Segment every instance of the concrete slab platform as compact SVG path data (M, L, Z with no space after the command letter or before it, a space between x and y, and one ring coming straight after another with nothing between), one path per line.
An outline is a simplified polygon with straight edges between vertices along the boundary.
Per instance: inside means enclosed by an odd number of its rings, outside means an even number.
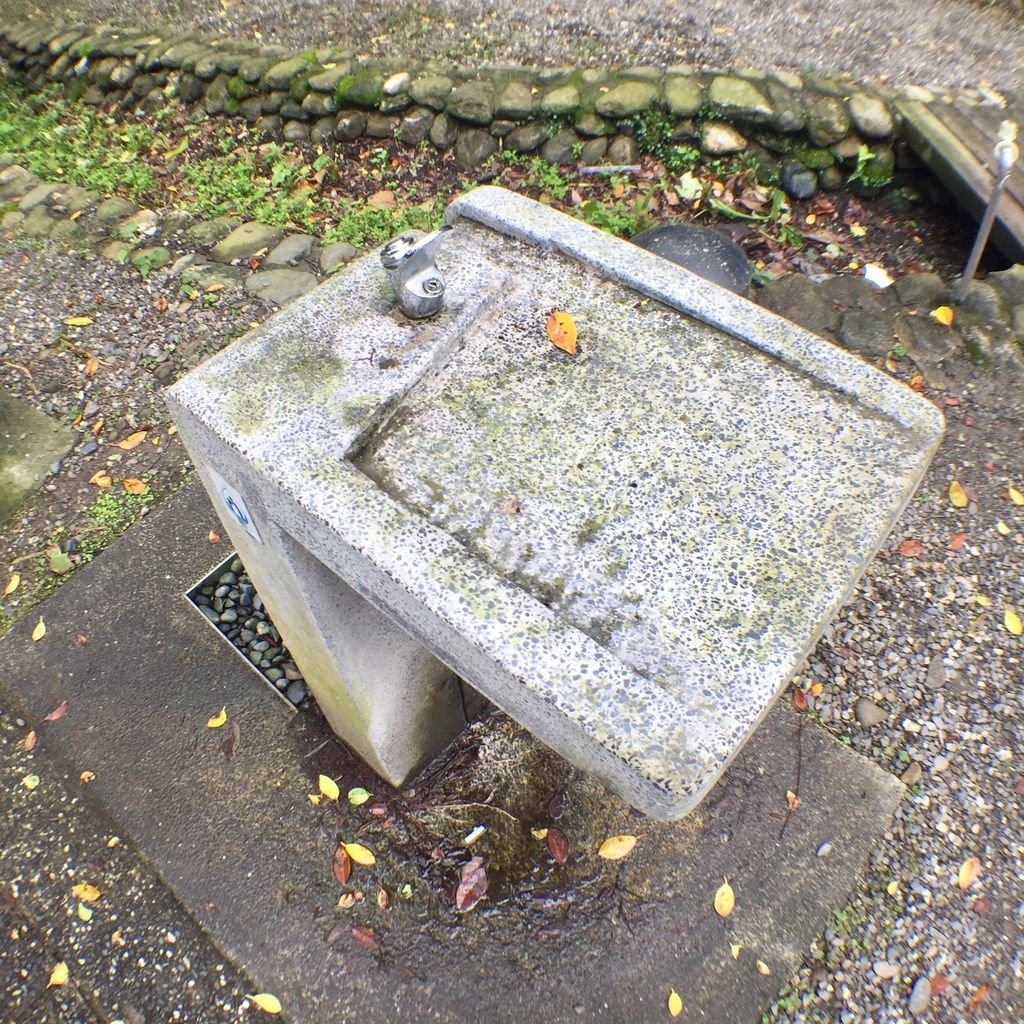
M226 553L206 539L217 518L198 485L193 483L72 579L41 607L47 635L35 644L29 636L37 618L21 622L0 641L0 684L14 691L37 721L66 698L69 711L46 727L46 741L75 769L96 772L90 789L197 918L263 990L277 993L292 1024L560 1020L663 1021L670 987L682 994L688 1020L734 1024L756 1020L850 888L903 791L900 784L783 706L773 710L696 814L676 823L644 819L504 718L469 729L474 744L455 747L401 795L372 777L315 715L289 712L225 643L208 630L181 594ZM490 881L488 898L467 914L456 914L452 900L461 865L473 854L484 856ZM372 790L375 799L362 806L309 803L319 773ZM349 885L339 887L330 867L339 838L364 844L377 854L374 867L355 867ZM550 800L556 793L565 810L557 823L569 840L569 860L558 866L528 830L554 824ZM600 841L615 833L643 835L632 855L615 863L595 856ZM727 920L716 916L712 898L725 876L736 890L736 909ZM465 821L487 822L487 831L471 849L464 849ZM205 723L223 705L230 725L213 731ZM801 806L787 818L787 789L798 792ZM343 892L352 896L351 908L335 906Z
M0 388L0 523L5 522L25 499L43 483L51 465L68 451L74 438L71 431L43 414L33 406Z

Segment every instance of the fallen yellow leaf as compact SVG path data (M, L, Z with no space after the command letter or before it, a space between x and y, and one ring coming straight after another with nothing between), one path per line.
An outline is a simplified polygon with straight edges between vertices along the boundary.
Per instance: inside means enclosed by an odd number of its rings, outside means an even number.
M1007 608L1004 613L1004 624L1007 631L1016 636L1021 635L1024 630L1021 619L1013 609Z
M1022 493L1012 486L1008 488L1008 496L1013 503L1017 505L1024 505L1024 493Z
M716 893L714 899L714 907L717 914L724 918L729 916L733 911L735 904L735 894L727 879L719 888Z
M958 883L959 887L962 891L966 891L977 879L980 876L982 868L981 862L978 857L971 857L964 861L960 868L958 875Z
M968 497L962 486L958 481L954 480L950 485L949 490L949 499L953 506L960 508L965 508L968 504Z
M91 317L85 316L81 316L77 317L71 317L64 320L64 325L79 327L84 327L92 325L94 321Z
M147 485L141 480L134 478L126 478L122 480L122 485L125 491L136 496L144 494L147 489Z
M77 907L77 916L84 922L88 923L93 918L93 910L83 903L79 903Z
M598 856L610 860L618 860L627 856L635 847L638 841L636 836L630 835L616 835L604 841L598 851Z
M349 803L354 806L360 806L368 801L371 796L370 792L361 787L355 787L348 790L347 797Z
M936 321L948 327L952 325L954 318L954 313L951 307L943 305L932 310L931 315Z
M549 830L546 828L531 828L531 835L538 840L546 840Z
M37 624L33 629L31 636L33 641L36 642L40 640L45 636L46 630L45 624L41 616Z
M321 794L329 800L336 801L340 798L340 789L333 779L321 773L318 778L318 787Z
M85 770L80 773L80 779L81 783L86 784L95 780L96 776L92 771Z
M16 573L13 573L8 580L3 591L3 596L6 597L14 593L19 587L21 580L20 574Z
M677 1017L683 1012L683 1003L681 997L674 989L670 989L670 991L667 1002L667 1007L670 1014L673 1018Z
M60 962L54 966L49 977L47 988L62 986L68 981L69 975L69 970L66 962Z
M769 976L771 973L770 967L761 960L757 960L755 965L758 972L759 973L765 976Z
M992 601L984 595L979 594L974 596L975 603L982 607L989 608L987 607L992 607Z
M37 735L35 730L30 730L26 735L22 744L24 751L29 752L34 749L37 741Z
M318 806L323 798L321 794L308 794L308 800L313 807Z
M31 791L38 787L41 781L39 776L35 774L26 775L22 780L22 784Z
M131 450L140 445L147 435L147 430L138 430L124 438L120 441L116 443L116 447L126 451Z
M88 883L79 883L72 887L72 895L77 899L85 903L95 902L102 895L100 890L94 886Z
M85 369L86 376L90 378L94 377L99 368L100 364L99 360L96 356L92 355L87 358Z
M742 945L737 943L738 944L731 944L730 949L733 960L738 960L740 953L742 949Z
M1008 536L1011 532L1010 527L1001 520L998 520L995 525L996 531L1003 536Z
M886 891L889 896L895 896L899 889L899 880L893 880L886 886Z
M365 866L372 866L376 863L374 854L366 847L357 843L343 843L344 849L353 862Z
M283 1010L280 1002L274 995L267 993L260 993L249 996L250 999L256 1007L269 1014L280 1014Z
M222 727L227 721L228 715L227 717L226 706L223 706L220 711L215 715L210 717L207 722L207 727L213 729Z
M574 320L570 314L562 311L553 310L548 317L545 327L548 338L554 346L570 355L575 355L577 350L577 328Z
M108 473L103 470L100 470L92 476L88 482L102 489L106 489L112 486L112 479Z

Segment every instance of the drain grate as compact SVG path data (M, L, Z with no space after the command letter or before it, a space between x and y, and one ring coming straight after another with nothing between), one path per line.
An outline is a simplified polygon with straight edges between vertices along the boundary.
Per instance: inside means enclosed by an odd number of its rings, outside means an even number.
M278 695L292 707L302 707L312 700L303 677L291 657L237 554L233 553L188 591L185 595L209 624L217 630Z

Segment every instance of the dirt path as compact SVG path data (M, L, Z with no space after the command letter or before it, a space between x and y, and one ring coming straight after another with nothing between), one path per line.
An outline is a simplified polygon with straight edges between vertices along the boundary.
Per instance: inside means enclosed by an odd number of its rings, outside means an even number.
M37 0L3 0L0 15L4 20L59 15L88 22L108 20L122 25L164 25L208 35L253 37L293 47L336 43L369 55L446 59L460 63L513 61L548 65L620 63L690 63L702 66L746 66L762 69L845 71L864 78L953 87L987 85L1004 90L1024 90L1024 21L1019 0L931 0L868 5L859 0L792 0L783 4L750 4L740 0L635 0L582 4L559 0L519 0L515 5L476 0L215 0L61 0L43 5Z

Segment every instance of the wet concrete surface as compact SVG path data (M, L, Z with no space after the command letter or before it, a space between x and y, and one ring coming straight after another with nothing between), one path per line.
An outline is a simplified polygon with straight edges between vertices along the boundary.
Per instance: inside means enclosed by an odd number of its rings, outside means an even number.
M10 517L26 498L41 486L54 463L61 459L71 447L72 435L70 430L41 412L35 407L0 388L0 526Z
M279 996L293 1024L359 1021L662 1020L670 987L682 994L689 1019L732 1023L756 1020L853 886L870 849L903 792L900 784L785 707L776 707L696 814L674 824L644 819L495 711L474 725L412 785L399 794L372 776L329 734L316 714L290 712L230 647L203 624L182 593L226 554L207 539L217 520L198 485L192 484L71 580L40 608L48 633L39 643L29 637L36 618L18 623L0 643L0 686L13 690L73 783L83 769L96 773L88 789L125 839L135 844L214 941L264 989ZM456 913L453 894L462 866L474 855L483 856L491 885L487 898L467 914ZM331 872L338 840L358 842L376 853L374 866L355 865L345 886ZM558 866L530 830L557 825L569 840L568 862ZM601 860L595 850L613 833L642 836L634 852L623 861ZM727 920L715 914L712 899L725 876L736 891L736 909ZM343 799L311 804L321 772L339 781ZM343 796L354 785L373 792L370 802L355 808ZM55 900L42 904L40 921L70 915ZM33 847L30 834L4 836L11 851ZM39 721L63 700L71 701L64 717L41 726ZM229 725L210 730L206 720L226 705ZM16 770L6 770L4 791L22 789ZM464 838L475 823L486 828L469 849ZM228 1020L227 1010L182 1020ZM800 806L788 814L786 791L799 793Z

